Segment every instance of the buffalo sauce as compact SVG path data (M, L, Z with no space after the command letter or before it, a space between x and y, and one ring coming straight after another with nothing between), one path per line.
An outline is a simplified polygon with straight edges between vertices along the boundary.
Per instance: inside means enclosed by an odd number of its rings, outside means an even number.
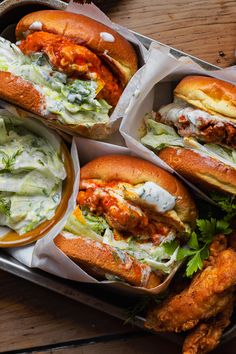
M20 48L23 53L27 55L37 52L42 52L46 54L54 67L60 71L74 77L78 76L87 79L91 79L98 82L99 93L98 98L103 98L114 107L116 105L123 90L122 86L114 75L102 62L97 55L85 47L77 44L74 41L63 36L51 33L38 31L27 36L26 40L21 41Z

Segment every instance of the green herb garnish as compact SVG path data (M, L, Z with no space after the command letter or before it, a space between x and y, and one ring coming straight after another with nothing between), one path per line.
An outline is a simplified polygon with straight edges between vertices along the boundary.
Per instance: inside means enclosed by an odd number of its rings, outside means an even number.
M2 172L6 172L11 173L12 171L12 169L18 155L22 154L23 150L18 149L12 156L10 156L4 153L4 156L2 158L2 163L4 164L4 168L0 171Z
M203 268L203 261L209 257L209 247L212 241L214 236L219 233L226 235L230 234L233 230L230 228L230 224L226 219L217 220L214 218L210 218L209 220L205 219L197 219L197 229L190 234L188 241L186 245L181 248L176 240L168 242L163 245L167 254L173 254L177 247L179 248L177 255L177 261L181 261L187 259L186 272L186 277L192 277L194 273Z
M10 215L10 208L11 206L10 201L5 199L6 198L0 197L0 213L1 213L9 217Z
M227 215L223 218L230 221L235 215L236 217L236 197L235 195L231 195L221 194L214 192L215 193L211 193L211 197L214 202L216 202L223 212L227 213Z

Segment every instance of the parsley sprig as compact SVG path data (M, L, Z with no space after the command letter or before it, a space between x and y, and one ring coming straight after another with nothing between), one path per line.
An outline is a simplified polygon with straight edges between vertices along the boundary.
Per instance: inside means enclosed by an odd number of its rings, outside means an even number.
M181 261L186 260L186 276L191 277L199 270L201 270L203 266L203 261L209 257L209 247L215 235L220 233L227 235L231 233L230 221L236 216L236 197L232 195L214 192L210 196L212 200L217 204L215 205L210 205L200 200L197 201L200 217L197 221L197 225L196 230L190 233L187 243L183 247L175 240L164 244L165 251L168 255L172 255L178 246L177 260Z
M177 260L181 261L185 259L187 260L186 271L186 277L192 277L194 273L203 268L203 261L208 258L209 254L209 247L215 234L222 233L226 235L231 234L232 230L228 221L224 219L218 220L214 218L208 219L197 219L197 226L196 230L191 233L188 240L187 244L182 247L181 248L176 240L164 244L164 247L167 254L173 254L177 247L179 247L177 255Z
M211 193L211 197L213 201L217 203L221 210L226 213L225 217L223 218L226 220L230 220L234 217L236 216L236 196L234 195L230 195L222 194L214 192L215 193Z

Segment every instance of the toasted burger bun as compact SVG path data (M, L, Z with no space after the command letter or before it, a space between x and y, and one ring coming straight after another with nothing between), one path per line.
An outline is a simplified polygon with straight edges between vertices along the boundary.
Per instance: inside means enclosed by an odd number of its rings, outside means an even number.
M104 278L106 273L112 274L134 286L149 288L153 288L159 285L162 281L161 276L151 270L150 266L147 265L140 262L126 253L125 253L125 261L120 258L118 253L115 248L110 246L88 238L84 238L76 236L75 238L66 238L63 234L59 234L54 240L57 247L71 259L76 263L81 266L91 275Z
M104 98L112 107L108 115L110 115L120 96L124 87L137 69L137 57L135 51L132 46L128 41L113 30L102 24L85 16L62 11L50 10L32 13L24 17L18 24L16 30L16 38L21 39L27 37L27 45L22 42L25 46L25 52L22 48L24 55L29 55L34 52L33 45L30 53L31 47L28 42L30 33L39 31L43 34L62 36L65 40L70 42L72 53L76 52L75 47L83 48L90 52L90 56L97 57L95 69L99 69L98 73L105 85L97 95L97 99ZM44 123L53 129L57 129L72 135L81 135L90 138L100 140L106 138L118 128L118 122L113 122L105 121L101 122L97 121L87 124L81 120L80 124L67 124L60 121L58 115L47 111L46 106L46 98L37 86L30 82L10 73L4 72L0 72L0 97L5 100L33 113ZM62 61L58 60L59 67L51 62L51 65L58 70L66 73L70 76L62 63L69 51L67 43L67 50L65 54L60 47L60 53L62 56ZM84 59L90 63L90 57ZM34 37L31 42L38 40ZM79 73L74 73L75 77ZM56 54L53 56L58 59ZM63 48L62 41L60 41Z
M195 106L211 114L220 116L227 117L235 122L236 116L236 86L230 83L214 78L210 77L198 76L187 76L178 84L174 91L174 95L179 98L180 98L194 106Z
M201 187L205 187L208 191L210 186L211 190L212 189L218 190L222 192L227 192L236 195L236 171L233 167L226 165L222 162L211 157L204 156L192 150L179 147L166 147L159 152L158 156L163 160L176 171L184 177L190 181L197 184Z
M131 156L121 155L109 155L100 157L86 164L81 170L81 181L88 179L100 179L106 181L114 181L114 180L126 182L133 185L148 182L152 182L156 183L171 194L176 197L176 201L175 210L179 218L183 223L194 224L196 219L196 210L195 205L187 190L179 180L164 170L145 160Z
M137 69L137 57L134 49L128 41L112 29L88 17L78 14L57 10L44 10L31 13L22 18L17 25L16 30L16 38L19 40L24 39L28 34L38 30L62 35L72 39L81 44L87 47L107 62L119 76L122 83L126 85ZM38 27L31 24L35 23L41 26Z
M106 274L114 275L134 286L142 287L150 289L156 287L162 283L165 277L164 273L160 271L154 271L149 265L145 264L131 256L124 250L120 250L112 246L102 243L102 241L82 236L84 235L75 236L64 231L54 239L56 246L75 262L91 275L104 278ZM125 182L134 185L149 182L154 182L176 197L176 204L174 209L183 223L187 223L191 225L195 224L196 216L196 209L193 201L184 186L174 177L167 172L152 164L144 160L130 156L118 155L101 156L81 168L81 182L80 191L84 193L85 186L92 182L104 185L104 182ZM127 227L124 232L130 229L127 221ZM94 199L92 195L91 201ZM104 213L106 220L108 219Z

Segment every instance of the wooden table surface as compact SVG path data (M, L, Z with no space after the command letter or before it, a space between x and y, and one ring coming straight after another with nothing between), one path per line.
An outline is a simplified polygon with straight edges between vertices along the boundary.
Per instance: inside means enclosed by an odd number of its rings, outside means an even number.
M143 332L139 329L124 324L119 320L81 304L68 299L2 271L0 271L1 290L0 295L0 353L15 353L100 354L120 354L124 352L128 354L165 354L181 354L181 348L155 335ZM205 1L163 0L107 0L104 9L114 21L134 30L220 66L224 67L235 64L234 52L236 47L235 37L236 33L236 1L212 0ZM214 354L232 354L236 352L236 339L214 350Z

